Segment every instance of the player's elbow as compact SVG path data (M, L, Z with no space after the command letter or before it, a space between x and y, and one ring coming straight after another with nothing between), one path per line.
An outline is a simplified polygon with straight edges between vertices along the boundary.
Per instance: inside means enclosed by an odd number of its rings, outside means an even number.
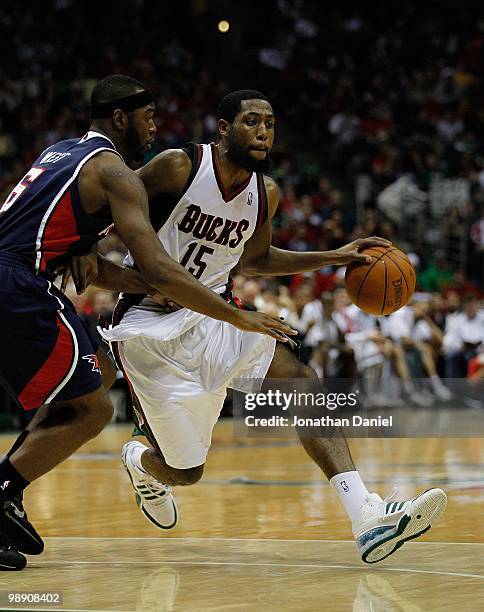
M142 270L142 275L145 282L150 286L154 288L163 295L168 295L167 292L171 288L173 284L170 280L168 275L164 273L152 273L150 272L146 273Z
M246 276L258 276L263 274L259 261L244 261L240 260L240 271Z
M146 283L152 287L156 288L159 292L163 292L171 285L170 280L170 271L161 266L145 267L140 266L140 271L143 279Z
M241 272L246 276L256 276L261 275L256 267L241 267Z
M146 270L142 270L143 277L146 283L158 290L162 295L173 298L179 297L180 289L186 286L186 272L175 261L171 261L166 264L157 266L153 269Z

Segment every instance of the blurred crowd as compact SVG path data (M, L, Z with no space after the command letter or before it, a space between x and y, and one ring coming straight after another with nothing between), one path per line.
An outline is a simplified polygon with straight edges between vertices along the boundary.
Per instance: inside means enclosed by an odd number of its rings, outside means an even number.
M25 11L21 3L0 7L0 47L2 55L0 101L0 198L16 184L38 152L57 140L82 134L87 126L87 98L96 79L112 72L126 72L146 82L156 94L158 133L156 151L192 140L207 142L217 137L215 113L218 100L231 89L243 87L260 88L272 100L277 119L273 174L281 186L281 210L275 222L274 243L293 249L333 248L353 237L375 233L397 240L404 249L415 251L427 290L438 291L442 277L483 284L484 256L484 21L464 4L449 6L411 2L326 5L308 0L272 0L262 3L249 0L243 6L227 0L186 0L180 3L149 3L145 0L105 2L101 13L91 1L48 0ZM218 31L217 21L227 19L231 27L224 35Z
M96 79L115 72L127 73L147 83L156 96L157 143L151 154L193 140L206 143L217 137L215 112L219 98L232 89L249 87L262 90L272 100L277 119L272 174L280 186L280 209L274 220L274 245L293 250L324 250L338 247L354 238L381 234L409 253L418 273L418 292L413 303L391 317L375 320L348 304L340 271L331 268L281 281L236 278L236 293L247 302L270 312L281 312L302 332L304 358L326 376L391 367L410 395L412 378L418 372L429 379L432 396L443 398L449 393L440 377L482 377L483 347L484 219L484 20L466 6L430 3L340 3L336 5L300 0L234 3L228 0L189 0L179 3L150 3L146 0L105 1L102 12L91 0L48 0L25 11L22 2L0 7L1 88L0 93L0 200L10 191L42 149L60 139L82 135L88 124L87 99ZM110 315L114 296L92 290L75 302L93 330L97 314ZM112 258L122 262L123 246L111 235L100 248ZM219 19L228 19L231 28L224 34L216 29Z
M302 341L301 358L315 369L321 378L350 378L371 380L371 391L373 406L381 401L384 405L401 403L405 395L416 405L425 406L452 400L452 392L441 379L467 378L472 384L484 380L484 304L477 294L470 293L462 294L452 288L442 293L417 291L409 304L390 316L376 317L365 313L351 303L344 287L344 269L339 269L335 272L332 290L319 291L312 275L295 276L288 287L265 279L259 280L238 275L234 277L234 291L244 303L276 316L282 316L299 332ZM389 382L392 378L396 385L393 392L389 393Z
M417 406L426 407L457 399L452 383L452 379L467 379L471 386L484 382L484 302L478 293L463 293L456 289L448 289L443 292L430 292L418 290L409 304L390 316L378 317L365 313L351 303L344 287L344 268L333 268L325 275L321 272L295 275L283 283L278 279L247 277L240 273L233 276L233 292L246 306L283 318L298 331L301 342L301 359L313 367L321 379L343 378L363 381L372 407L385 406L399 407L408 401ZM77 296L71 285L67 292L94 336L99 316L109 321L116 300L115 294L90 287L82 296ZM470 398L459 397L459 402L477 408L481 404ZM108 251L108 255L113 258L121 256L119 252ZM110 247L115 243L112 237Z

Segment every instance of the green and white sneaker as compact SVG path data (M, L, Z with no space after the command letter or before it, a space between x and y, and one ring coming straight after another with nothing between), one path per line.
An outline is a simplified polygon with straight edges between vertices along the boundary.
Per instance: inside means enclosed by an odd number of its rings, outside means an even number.
M367 503L363 505L353 523L353 531L362 560L367 563L375 563L384 559L396 551L407 541L418 537L429 530L445 509L447 502L446 494L441 489L435 488L426 491L413 499L408 501L392 502L397 493L397 488L383 501L378 494L373 493L367 496Z
M178 512L176 503L170 486L158 481L149 474L141 470L134 460L133 454L137 451L142 451L149 448L137 441L130 441L123 446L121 456L123 464L130 478L133 487L135 491L135 498L137 503L145 517L153 524L160 529L171 529L177 524L178 518Z

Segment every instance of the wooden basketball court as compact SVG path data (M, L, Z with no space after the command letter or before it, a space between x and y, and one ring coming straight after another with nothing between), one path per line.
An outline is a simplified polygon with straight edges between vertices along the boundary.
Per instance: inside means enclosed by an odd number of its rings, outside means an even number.
M26 508L32 521L47 542L43 556L30 557L27 569L18 573L0 573L0 591L63 591L63 606L1 604L1 609L115 610L119 611L224 610L365 611L473 610L481 607L484 595L484 531L481 520L484 497L481 470L483 443L478 439L352 440L353 455L369 488L385 495L398 485L403 500L432 485L446 489L450 503L440 522L425 537L406 545L395 555L375 566L360 563L347 519L331 489L296 441L235 439L230 421L218 423L203 480L199 484L175 490L181 516L177 529L166 533L156 530L143 518L134 501L133 492L119 458L120 447L130 436L129 426L109 426L96 440L27 490ZM0 437L0 451L9 449L13 436Z

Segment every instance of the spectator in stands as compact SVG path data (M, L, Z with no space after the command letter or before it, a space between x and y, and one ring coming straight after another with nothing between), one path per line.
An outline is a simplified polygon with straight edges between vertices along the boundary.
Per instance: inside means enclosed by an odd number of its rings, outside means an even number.
M355 363L352 349L346 344L344 335L340 330L334 317L334 295L327 293L322 293L321 298L308 303L303 310L301 319L305 336L303 344L303 355L321 378L326 377L354 378L355 373Z
M482 344L478 347L476 356L471 358L468 364L468 378L471 383L476 383L484 381L484 344Z
M444 348L446 355L446 378L462 378L466 377L469 362L477 355L478 348L484 341L484 309L480 307L478 298L473 295L467 295L462 299L461 312L455 316L447 330L444 337Z
M445 386L437 372L436 363L436 356L432 345L439 345L442 341L442 333L429 317L428 312L428 303L415 305L408 305L388 317L386 321L386 333L394 342L398 342L407 355L413 354L417 359L417 375L421 369L424 376L428 377L432 393L437 400L444 401L450 400L452 396L451 391Z
M303 320L303 313L305 306L313 300L313 295L311 285L306 282L299 286L296 290L292 299L285 299L282 307L280 311L280 315L285 321L289 325L300 332L300 339L304 341L304 336L306 324Z
M399 342L395 342L385 336L380 329L380 324L378 318L362 311L352 303L345 310L344 319L339 319L340 327L345 334L346 341L354 352L358 373L365 379L368 406L376 407L381 406L399 407L405 405L398 394L393 393L387 377L383 378L384 367L388 366L390 371L398 378L403 388L404 394L411 404L423 407L429 406L431 402L418 392L412 380L403 348Z

